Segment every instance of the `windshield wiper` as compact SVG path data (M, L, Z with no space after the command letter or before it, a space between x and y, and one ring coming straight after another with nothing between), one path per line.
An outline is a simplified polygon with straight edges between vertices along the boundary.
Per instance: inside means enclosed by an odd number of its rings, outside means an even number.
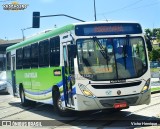
M96 42L100 49L100 51L102 55L106 60L108 70L109 70L108 63L108 53L107 48L105 49L102 45L97 38L97 37L94 36L93 39L94 42Z

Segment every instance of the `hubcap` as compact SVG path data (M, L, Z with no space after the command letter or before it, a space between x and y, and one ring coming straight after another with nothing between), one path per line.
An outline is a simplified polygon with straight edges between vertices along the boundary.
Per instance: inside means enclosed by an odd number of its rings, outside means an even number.
M59 98L57 102L58 104L59 109L65 111L65 107L64 109L61 99Z

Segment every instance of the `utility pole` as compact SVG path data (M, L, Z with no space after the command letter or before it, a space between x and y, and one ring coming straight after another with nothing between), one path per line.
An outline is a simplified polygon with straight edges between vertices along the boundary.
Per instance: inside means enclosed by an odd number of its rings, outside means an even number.
M24 30L31 29L33 27L29 27L27 28L21 29L22 33L23 41L25 40L24 31Z
M94 1L94 13L95 21L97 21L96 14L96 7L95 0Z

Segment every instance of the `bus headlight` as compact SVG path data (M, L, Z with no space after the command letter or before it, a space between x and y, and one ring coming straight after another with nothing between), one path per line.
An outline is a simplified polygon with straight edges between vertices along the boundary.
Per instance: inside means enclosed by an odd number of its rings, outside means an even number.
M148 91L150 84L150 77L146 82L141 92L142 93L146 93L144 92Z
M93 93L87 89L85 85L79 83L78 85L80 88L80 89L85 96L90 97L94 97Z

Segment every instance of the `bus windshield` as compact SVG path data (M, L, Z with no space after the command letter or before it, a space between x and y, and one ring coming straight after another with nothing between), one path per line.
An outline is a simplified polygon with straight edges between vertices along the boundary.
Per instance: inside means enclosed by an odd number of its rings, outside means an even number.
M79 39L77 40L78 60L79 73L84 77L94 81L114 80L119 79L129 79L139 77L143 75L146 72L147 68L147 60L145 48L144 41L142 37L124 37L120 38L101 38L83 39Z

